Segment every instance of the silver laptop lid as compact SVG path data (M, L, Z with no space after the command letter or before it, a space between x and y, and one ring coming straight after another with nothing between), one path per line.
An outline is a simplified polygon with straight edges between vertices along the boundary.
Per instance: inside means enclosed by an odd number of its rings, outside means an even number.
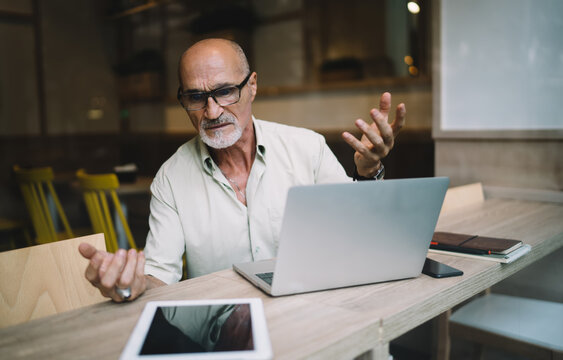
M282 295L406 278L418 276L421 271L449 182L449 178L420 178L320 185L299 186L289 189L282 227L274 278L272 286L272 295Z

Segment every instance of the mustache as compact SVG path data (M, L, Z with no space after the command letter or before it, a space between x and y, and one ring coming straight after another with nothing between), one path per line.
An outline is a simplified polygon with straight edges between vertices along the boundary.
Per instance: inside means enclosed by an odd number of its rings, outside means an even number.
M235 119L232 117L226 114L221 114L218 118L214 119L210 119L202 121L201 125L202 129L205 129L226 123L235 123Z

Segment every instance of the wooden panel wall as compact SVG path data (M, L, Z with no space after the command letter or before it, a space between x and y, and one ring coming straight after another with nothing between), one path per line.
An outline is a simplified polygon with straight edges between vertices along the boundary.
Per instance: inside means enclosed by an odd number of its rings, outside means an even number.
M449 139L436 139L436 176L450 176L452 186L461 185L476 182L482 182L487 185L554 190L563 191L563 140L505 140L483 139L477 140Z

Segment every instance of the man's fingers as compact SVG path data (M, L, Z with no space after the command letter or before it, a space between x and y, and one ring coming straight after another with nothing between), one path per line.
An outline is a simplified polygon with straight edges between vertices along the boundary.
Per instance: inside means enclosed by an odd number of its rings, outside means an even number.
M137 260L137 253L135 249L130 249L127 254L126 263L120 277L118 281L118 286L122 288L130 287L134 279L136 272L138 258Z
M143 251L140 251L138 255L137 259L136 276L144 278L145 257L145 256Z
M372 159L373 162L378 162L381 158L386 156L388 152L388 148L392 147L393 140L391 128L382 117L381 113L373 108L371 115L374 119L375 124L369 125L360 119L356 121L356 126L363 132L362 141L363 147L356 150L361 153L364 157Z
M359 153L363 153L368 150L367 149L364 144L353 135L348 132L343 132L342 136L346 143L347 143L356 151L361 152Z
M144 272L145 259L144 252L140 251L138 254L136 260L136 266L134 279L133 283L131 287L132 291L132 299L136 298L143 293L146 289L146 278Z
M85 272L86 279L99 289L104 296L109 297L116 302L120 302L127 301L121 295L116 292L116 286L122 289L131 288L131 299L138 297L146 288L146 280L144 274L145 257L141 251L138 255L136 250L132 249L127 252L123 249L119 249L115 254L97 250L92 245L85 243L79 244L79 251L82 256L90 260Z
M101 278L101 282L102 286L108 289L113 288L116 284L124 268L126 260L126 251L123 249L119 249L114 255L112 260L107 269Z
M359 174L365 176L362 174L372 174L375 168L380 166L380 160L388 155L394 145L395 137L403 126L405 122L406 112L405 105L401 103L397 106L396 111L395 118L391 124L389 122L389 113L391 106L391 94L386 92L381 95L379 109L371 109L370 115L374 122L371 125L360 119L356 120L355 124L362 132L361 140L359 140L349 133L345 131L342 135L343 139L357 152L354 155L354 160Z
M100 265L98 271L100 278L104 276L112 262L115 256L115 254L111 253L107 253L107 255L103 258L103 262Z
M391 94L388 92L386 92L381 95L379 109L385 116L387 116L390 110L391 104Z
M393 135L396 136L402 128L404 126L406 119L406 109L405 105L402 103L397 106L396 111L396 115L394 120L391 125L392 131L393 131Z
M87 243L81 243L78 248L79 251L82 256L87 259L90 259L96 254L97 250L95 247Z
M379 111L373 108L370 113L371 116L374 121L376 127L379 132L378 136L382 139L384 144L388 146L392 146L393 144L394 136L392 127L388 124L388 117L383 114ZM372 139L368 136L371 142Z
M369 159L369 161L373 163L377 163L380 159L379 153L385 152L385 146L380 138L376 135L379 139L378 141L370 140L372 143L369 147L362 141L359 140L351 134L345 131L342 135L343 139L356 151L355 158L359 155L365 159ZM359 169L359 165L356 161L356 165Z
M103 251L99 251L94 248L95 252L90 258L89 264L85 271L85 278L95 285L100 282L100 269L103 265L104 262L109 254ZM80 251L80 246L79 249Z
M112 299L117 302L130 301L135 299L143 293L146 289L146 278L144 273L145 257L142 251L138 253L136 250L130 249L127 255L127 263L120 279L117 285L118 288L124 289L128 288L131 294L129 298L125 299L120 296L114 288L111 295Z
M114 302L120 303L126 301L121 295L117 293L116 289L115 287L110 290L108 290L105 294L106 296L111 298Z

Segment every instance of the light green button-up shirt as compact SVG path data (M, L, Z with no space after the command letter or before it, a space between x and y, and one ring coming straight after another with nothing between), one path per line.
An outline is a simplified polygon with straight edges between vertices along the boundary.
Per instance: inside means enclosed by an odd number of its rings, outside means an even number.
M149 220L150 229L145 246L146 261L145 273L150 274L167 283L177 282L181 278L182 268L182 254L186 251L189 278L229 268L235 263L268 259L276 256L283 213L288 189L292 186L309 184L351 181L321 135L309 130L253 119L257 143L256 157L251 169L246 188L247 207L237 200L236 193L213 160L199 136L182 145L172 157L165 162L158 172L151 186L152 197L150 206L151 212Z

